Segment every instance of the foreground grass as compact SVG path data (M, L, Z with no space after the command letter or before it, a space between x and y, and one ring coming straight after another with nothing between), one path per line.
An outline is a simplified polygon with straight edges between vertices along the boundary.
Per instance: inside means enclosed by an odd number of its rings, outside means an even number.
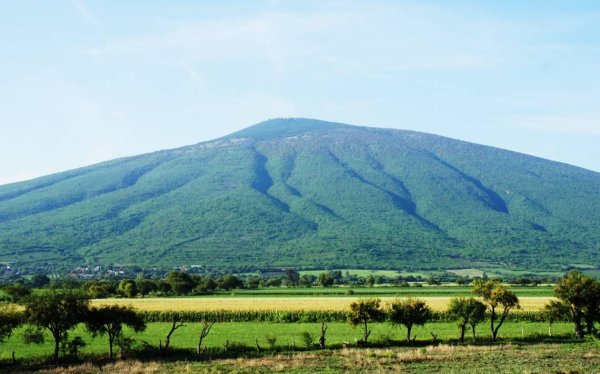
M511 344L490 346L457 346L443 345L420 348L364 349L343 349L339 351L319 352L269 356L259 358L226 360L210 363L179 363L166 364L158 370L181 372L210 371L261 373L284 372L306 373L325 372L380 373L392 372L449 373L569 372L591 373L600 371L600 356L597 343L561 345L536 345L524 346Z
M289 353L206 361L168 361L164 362L130 361L122 361L98 366L90 363L68 367L59 367L43 370L44 373L193 373L201 372L264 373L282 372L299 373L384 373L391 372L414 373L593 373L600 372L600 348L597 341L587 341L580 343L556 344L532 344L524 345L515 343L477 346L435 345L419 348L398 347L392 348L347 349Z

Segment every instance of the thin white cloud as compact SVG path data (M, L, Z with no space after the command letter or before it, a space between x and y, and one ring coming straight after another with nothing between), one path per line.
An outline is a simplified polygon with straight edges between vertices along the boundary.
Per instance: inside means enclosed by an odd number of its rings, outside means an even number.
M103 29L102 25L98 21L85 4L83 0L67 0L83 18L91 25L92 25L97 32L103 33Z
M89 49L88 54L92 56L123 56L144 57L145 59L164 62L185 61L189 64L200 61L217 59L242 58L268 61L279 71L285 70L286 60L303 56L313 51L307 36L315 36L348 21L343 17L326 17L317 15L307 18L292 15L269 13L258 17L248 18L233 18L216 21L184 24L166 33L125 39L111 42L97 48Z
M103 57L140 57L150 61L185 61L189 63L209 60L228 59L261 60L268 61L280 75L295 66L302 66L307 62L340 72L373 71L474 69L492 67L504 58L499 46L505 30L512 30L512 25L497 25L492 32L486 22L466 22L463 15L441 12L427 13L418 6L390 6L379 9L350 9L336 10L326 9L303 15L268 12L254 17L230 18L205 22L193 22L182 24L164 33L116 40L88 51L89 55Z
M199 83L203 83L203 80L201 75L191 66L187 63L185 62L181 62L180 65L183 70L195 81Z

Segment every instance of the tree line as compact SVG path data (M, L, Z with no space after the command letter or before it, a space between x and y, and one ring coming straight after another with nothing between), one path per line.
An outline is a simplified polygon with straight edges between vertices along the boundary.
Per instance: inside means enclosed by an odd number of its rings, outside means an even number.
M364 277L348 273L344 274L340 271L331 271L323 272L317 275L307 274L302 275L294 269L285 269L282 274L263 278L253 275L247 275L241 276L230 274L215 277L211 275L200 275L177 271L171 271L163 279L156 279L140 277L134 278L110 279L96 279L81 281L71 277L52 279L45 275L37 274L28 279L21 279L11 284L6 284L2 288L5 292L5 301L15 302L31 293L32 289L48 288L53 289L82 289L90 298L125 297L144 297L148 295L161 296L194 295L202 295L211 294L217 291L229 291L235 289L253 289L275 287L308 287L360 286L371 287L384 284L402 287L422 287L422 282L431 285L439 285L447 279L430 276L426 278L419 276L399 276L393 278L369 275ZM512 279L509 283L522 286L537 286L540 281L527 278ZM460 285L468 285L478 279L483 280L490 280L486 277L478 278L456 277L452 280ZM494 278L495 281L502 282L502 279Z

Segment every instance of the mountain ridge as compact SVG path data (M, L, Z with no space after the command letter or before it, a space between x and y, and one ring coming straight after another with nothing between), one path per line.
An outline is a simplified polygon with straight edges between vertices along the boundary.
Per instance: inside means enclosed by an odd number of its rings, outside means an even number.
M534 266L545 268L563 267L575 263L598 266L600 216L594 208L600 200L600 173L507 150L414 131L372 128L300 118L268 120L226 136L188 146L117 159L24 182L0 186L0 261L22 264L71 265L133 262L168 266L191 264L218 267L325 266L354 267L369 264L382 268L437 268L462 267L482 262L513 267Z

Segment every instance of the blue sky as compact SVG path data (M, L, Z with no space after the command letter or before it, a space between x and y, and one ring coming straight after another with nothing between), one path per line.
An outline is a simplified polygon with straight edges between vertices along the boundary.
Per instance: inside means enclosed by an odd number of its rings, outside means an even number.
M0 2L0 159L0 183L13 182L118 157L186 145L219 137L268 118L302 116L355 124L423 131L527 153L600 171L600 2L594 1L255 1L103 1L81 0L32 1L21 0Z

